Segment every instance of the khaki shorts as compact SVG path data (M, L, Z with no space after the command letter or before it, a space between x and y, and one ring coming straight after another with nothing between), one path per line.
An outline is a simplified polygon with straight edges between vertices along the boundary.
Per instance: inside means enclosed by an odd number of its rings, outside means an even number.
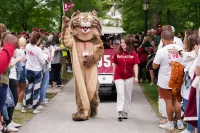
M173 98L172 91L172 89L168 89L162 88L158 86L159 97L163 99L170 100L174 99Z

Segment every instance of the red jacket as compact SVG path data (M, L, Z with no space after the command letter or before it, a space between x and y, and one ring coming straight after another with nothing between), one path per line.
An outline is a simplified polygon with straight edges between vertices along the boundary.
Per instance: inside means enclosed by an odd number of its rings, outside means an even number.
M5 45L3 46L1 51L0 52L0 75L7 69L9 64L14 52L15 48L15 46L11 44L5 43L7 44L3 44Z

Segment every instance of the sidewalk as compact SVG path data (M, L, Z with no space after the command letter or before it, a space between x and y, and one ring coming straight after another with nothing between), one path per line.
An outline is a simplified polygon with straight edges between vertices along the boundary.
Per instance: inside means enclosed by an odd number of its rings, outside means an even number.
M133 100L131 110L129 114L129 119L122 122L117 122L116 102L104 102L100 103L98 116L96 118L92 118L87 121L83 122L74 122L71 118L72 114L76 111L75 97L74 90L74 78L63 88L63 90L57 94L57 96L52 99L47 107L40 113L36 115L26 124L20 129L19 133L164 133L164 130L158 128L158 119L155 114L155 113L149 103L146 99L142 91L137 84L133 91Z

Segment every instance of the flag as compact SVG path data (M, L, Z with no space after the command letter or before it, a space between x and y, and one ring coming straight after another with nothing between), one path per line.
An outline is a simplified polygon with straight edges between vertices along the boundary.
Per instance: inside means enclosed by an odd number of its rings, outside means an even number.
M70 10L75 4L71 2L72 3L65 3L64 1L63 6L64 12L66 12Z

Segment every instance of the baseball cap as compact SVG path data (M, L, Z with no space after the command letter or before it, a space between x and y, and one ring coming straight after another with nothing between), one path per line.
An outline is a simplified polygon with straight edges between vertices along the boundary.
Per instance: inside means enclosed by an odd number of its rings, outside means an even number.
M41 32L45 30L43 28L39 28L39 32Z
M160 24L159 23L158 28L162 28L162 25Z
M32 28L32 31L37 31L39 29L35 28Z
M45 32L44 35L49 35L49 33L47 32Z
M120 41L119 40L115 40L114 39L113 44L120 44Z
M26 34L26 32L24 31L22 31L21 34L22 35Z

